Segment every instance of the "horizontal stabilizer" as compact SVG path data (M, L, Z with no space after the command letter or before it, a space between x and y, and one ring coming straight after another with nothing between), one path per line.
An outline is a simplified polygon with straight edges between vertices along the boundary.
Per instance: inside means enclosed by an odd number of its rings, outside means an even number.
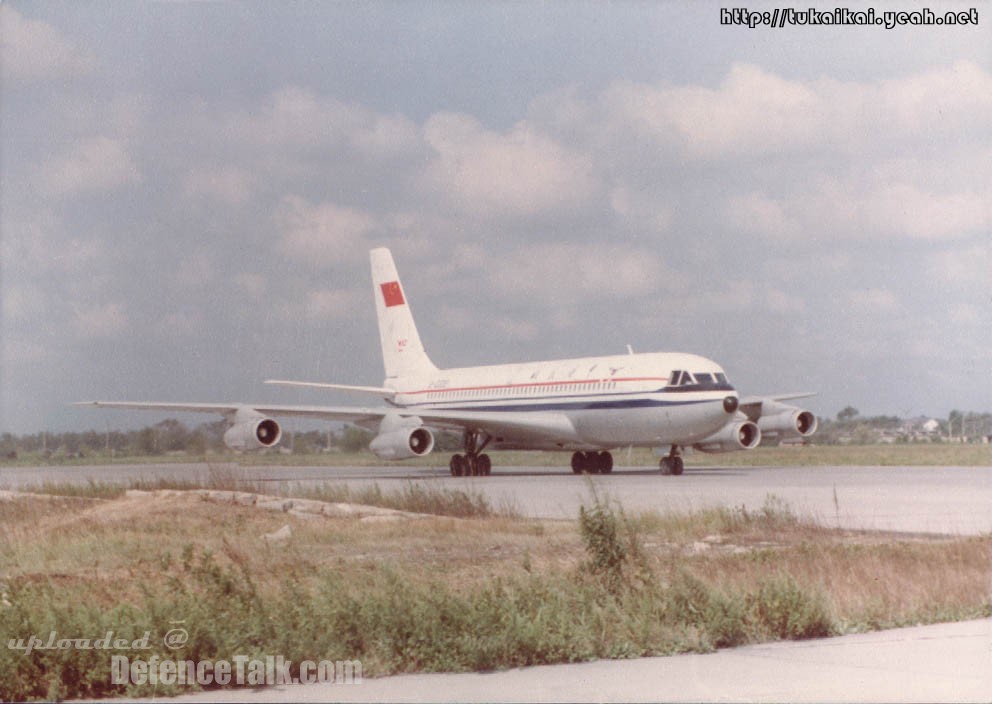
M392 400L396 394L396 390L383 387L377 387L348 385L314 382L310 382L286 380L267 380L263 383L269 384L302 387L306 387L345 391L375 395Z

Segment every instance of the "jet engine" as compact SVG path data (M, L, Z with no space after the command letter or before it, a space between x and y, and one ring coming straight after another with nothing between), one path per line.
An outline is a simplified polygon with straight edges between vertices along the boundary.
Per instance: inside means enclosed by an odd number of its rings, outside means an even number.
M234 451L251 451L271 447L277 444L281 438L281 429L276 420L260 416L244 419L237 419L231 427L225 432L223 439L226 446Z
M764 438L784 438L807 437L813 434L817 430L818 422L814 414L796 407L776 402L764 402L762 406L762 414L757 423Z
M708 453L719 453L753 449L761 443L762 432L758 425L748 420L738 420L727 425L716 433L693 445L695 449Z
M379 459L392 460L398 460L427 455L434 449L434 437L430 430L423 426L420 417L400 417L396 415L386 415L380 423L379 433L370 443L370 449Z

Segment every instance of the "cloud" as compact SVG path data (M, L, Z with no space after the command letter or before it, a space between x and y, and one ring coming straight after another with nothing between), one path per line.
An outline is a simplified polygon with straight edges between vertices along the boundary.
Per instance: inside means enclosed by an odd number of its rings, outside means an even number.
M675 215L675 208L664 201L664 197L659 198L656 194L639 192L625 186L619 186L610 193L610 205L614 213L640 229L655 233L665 233L670 229Z
M173 278L174 283L183 290L201 290L205 287L209 287L219 277L219 273L208 251L202 246L198 249L183 256L179 263Z
M319 320L333 320L347 317L355 310L357 303L355 294L349 290L321 289L310 292L307 297L306 312L309 318Z
M698 86L661 86L623 82L613 84L603 97L613 119L630 127L640 136L662 145L679 146L694 158L721 158L755 152L779 152L811 140L815 135L820 101L815 91L800 82L786 80L769 73L756 66L735 64L717 89Z
M331 203L313 204L298 196L286 196L280 204L276 216L277 226L280 231L278 247L281 252L292 259L324 266L362 255L368 247L365 239L376 227L376 218L365 212Z
M786 206L762 193L751 193L746 195L729 197L726 208L726 217L731 226L748 233L767 236L773 239L791 239L800 233L802 229L794 217L786 212Z
M489 268L490 284L497 293L507 299L541 301L549 307L572 304L584 300L608 298L612 299L646 295L656 290L677 287L684 278L668 269L660 257L648 251L613 244L538 243L520 249L502 260L499 267Z
M120 141L104 136L99 136L80 140L64 154L45 163L41 175L41 186L43 191L52 196L68 196L106 193L127 184L140 182L142 178L138 167L125 147Z
M106 338L113 337L127 328L128 318L124 305L116 302L110 302L100 306L76 306L74 313L73 327L78 336L85 339Z
M429 118L424 128L424 139L435 152L423 178L426 187L464 212L480 215L527 216L550 211L559 212L575 208L585 208L590 200L595 198L600 187L595 175L592 161L586 156L558 143L527 123L519 123L504 135L486 129L474 118L465 114L439 113Z
M255 177L243 169L233 166L223 166L219 167L204 167L192 169L183 180L185 193L189 196L196 198L201 198L232 206L239 206L248 202L252 195L255 183Z
M847 82L828 79L788 80L752 64L734 64L716 89L695 85L657 85L616 81L601 97L609 118L654 143L679 148L688 158L705 160L817 151L852 153L874 152L903 144L906 139L925 139L932 144L955 143L963 134L992 123L992 76L974 63L961 61L949 66L905 77L872 83Z
M307 89L296 86L288 86L273 93L258 114L241 112L226 115L220 124L238 141L248 139L254 143L295 148L305 150L337 150L348 149L370 158L385 159L407 155L419 148L421 144L417 128L410 120L401 115L386 115L360 105L318 95Z
M873 192L862 196L862 208L867 215L867 223L873 230L895 235L904 234L912 238L936 240L966 236L978 230L992 228L992 185L983 193L971 190L948 193L927 192L914 184L898 183L878 184Z
M178 337L189 337L200 334L205 329L205 315L200 311L173 311L168 313L156 324L154 329L157 334L168 339L174 339Z
M70 78L88 74L96 68L96 59L90 54L79 49L56 29L44 22L26 18L8 3L2 3L0 7L0 72L6 81L25 82Z
M955 289L965 288L983 291L985 296L992 296L992 245L982 244L937 252L928 260L928 274L944 286Z
M885 288L870 288L851 291L846 294L847 303L851 306L862 316L887 315L897 312L901 307L897 298L893 292Z
M750 233L777 239L794 239L801 236L843 240L888 239L950 240L967 238L978 232L992 227L992 185L983 192L971 184L953 192L936 192L905 181L894 181L875 172L864 178L823 176L810 188L792 192L774 197L762 191L728 197L725 215L729 224Z
M1 318L7 327L13 323L26 322L36 319L45 314L47 307L46 295L40 287L31 283L20 285L8 283L4 286L0 310L2 314Z

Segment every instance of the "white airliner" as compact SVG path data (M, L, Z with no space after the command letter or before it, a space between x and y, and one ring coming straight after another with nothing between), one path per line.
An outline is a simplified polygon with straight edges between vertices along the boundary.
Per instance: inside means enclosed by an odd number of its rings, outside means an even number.
M682 448L714 453L753 449L765 438L807 437L815 432L818 423L813 413L780 402L814 395L807 393L740 398L719 364L700 356L680 353L644 353L438 370L425 352L389 249L371 250L371 270L386 378L380 387L274 380L265 383L350 391L379 396L387 405L375 407L293 406L236 403L224 404L94 401L77 404L111 408L220 413L231 423L223 438L229 448L240 451L272 447L281 440L281 426L270 416L292 416L350 422L377 432L369 447L380 459L397 460L426 455L433 450L435 430L457 431L464 437L464 454L455 454L449 462L452 476L489 475L492 466L486 448L570 451L573 472L610 473L613 466L612 449L631 446L658 449L662 474L683 474Z

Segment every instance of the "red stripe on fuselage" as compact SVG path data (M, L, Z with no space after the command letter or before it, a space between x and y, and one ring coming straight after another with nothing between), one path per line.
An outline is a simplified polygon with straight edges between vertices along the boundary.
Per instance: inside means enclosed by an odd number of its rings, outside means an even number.
M426 389L414 391L397 391L397 395L417 395L431 393L450 393L466 391L483 391L495 389L507 389L537 387L545 387L563 385L595 384L617 382L642 382L649 381L668 382L668 377L640 377L638 378L602 378L582 380L568 380L537 382L503 385L495 385L468 387L461 387Z

